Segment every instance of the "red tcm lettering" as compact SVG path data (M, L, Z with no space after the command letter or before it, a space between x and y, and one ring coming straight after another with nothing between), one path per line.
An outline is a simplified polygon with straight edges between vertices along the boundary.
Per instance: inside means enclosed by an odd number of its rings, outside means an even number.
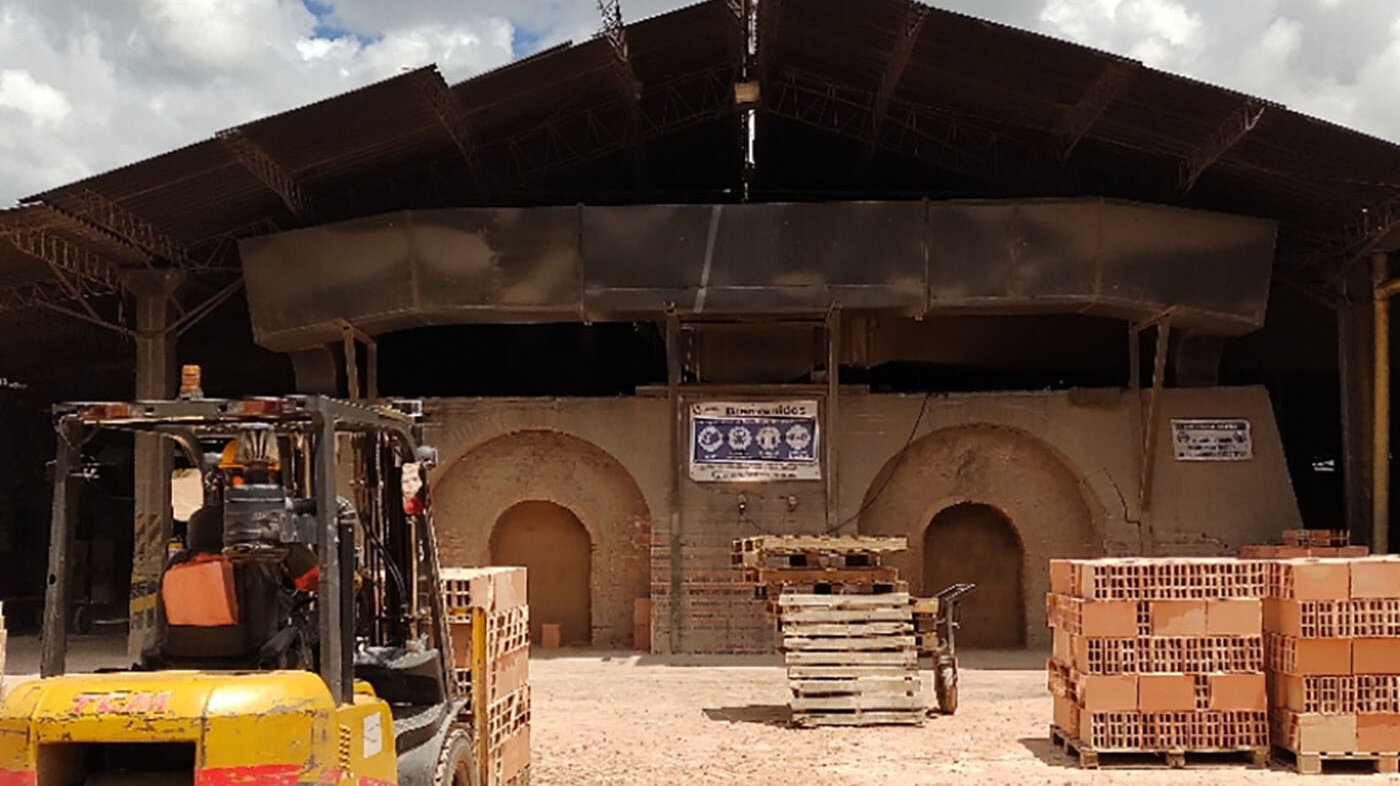
M75 696L70 711L70 715L78 715L88 711L101 715L110 714L145 714L162 713L166 711L171 693L146 691L130 692L119 691L107 693L83 693Z

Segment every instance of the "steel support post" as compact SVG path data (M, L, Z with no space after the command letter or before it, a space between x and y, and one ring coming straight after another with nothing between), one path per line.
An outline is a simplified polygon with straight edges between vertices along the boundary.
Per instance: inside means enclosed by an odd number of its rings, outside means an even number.
M1340 468L1343 474L1346 524L1354 543L1369 542L1371 537L1372 503L1372 469L1373 365L1371 356L1373 307L1371 302L1339 303L1336 313L1338 324L1338 362L1343 453ZM1370 272L1366 271L1363 280L1348 281L1348 291L1358 292L1372 289Z
M69 585L72 574L68 562L74 540L77 483L72 480L81 463L82 428L78 421L62 420L58 427L58 441L55 461L49 558L41 646L40 671L42 678L64 673L67 644L67 626L69 615Z
M349 703L351 696L351 681L346 678L342 647L353 647L353 642L344 641L343 615L348 611L343 606L340 538L337 511L335 418L322 409L314 458L314 493L320 527L319 544L320 573L317 604L320 645L321 674L337 704Z
M152 434L135 436L134 537L129 613L128 654L134 660L139 657L148 635L155 625L157 596L171 530L170 484L173 465L171 446ZM135 395L137 400L165 399L174 396L176 389L175 341L168 331L170 316L170 297L181 280L179 273L168 271L139 271L128 276L125 285L136 298L136 362Z
M1161 401L1165 385L1171 328L1172 313L1168 312L1152 320L1135 326L1129 331L1133 341L1130 345L1130 383L1137 412L1136 421L1142 423L1141 430L1138 496L1138 520L1140 532L1140 550L1145 555L1151 555L1155 548L1155 535L1151 519L1152 494L1155 477L1157 448L1159 440ZM1146 414L1142 415L1138 363L1138 335L1149 327L1155 327L1156 344L1154 353L1152 386L1147 403Z
M672 420L671 439L671 474L669 492L670 524L668 533L669 557L668 611L670 623L668 633L669 653L677 653L681 649L683 613L681 594L684 564L681 525L681 487L683 482L686 453L685 415L680 393L683 362L680 352L681 340L681 328L678 316L672 309L666 316L665 333L668 373L668 411Z
M839 372L841 323L839 306L833 305L826 322L827 353L826 364L827 385L826 422L824 442L826 506L826 530L833 533L839 522L839 502L837 436L839 393Z
M1373 311L1374 330L1373 387L1372 516L1371 548L1374 553L1389 553L1388 540L1390 516L1390 397L1391 391L1390 368L1389 303L1393 288L1387 284L1388 271L1386 254L1377 254L1372 257Z

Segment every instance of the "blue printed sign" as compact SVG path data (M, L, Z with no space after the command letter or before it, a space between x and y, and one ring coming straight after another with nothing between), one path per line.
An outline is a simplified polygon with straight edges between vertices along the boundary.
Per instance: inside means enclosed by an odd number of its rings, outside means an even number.
M690 478L700 482L755 482L789 480L821 480L817 401L785 401L780 402L704 402L691 405Z

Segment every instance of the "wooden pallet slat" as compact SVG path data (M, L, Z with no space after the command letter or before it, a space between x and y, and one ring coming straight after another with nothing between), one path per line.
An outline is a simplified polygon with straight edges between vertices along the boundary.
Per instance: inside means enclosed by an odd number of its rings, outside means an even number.
M905 592L863 595L835 595L792 593L784 592L776 601L781 608L799 607L805 610L821 609L825 610L887 608L896 609L902 612L906 619L910 617L909 604L909 594Z
M810 696L855 693L874 693L881 692L916 693L922 691L922 685L917 676L910 676L906 672L895 675L885 676L870 676L853 678L815 679L790 678L789 687L794 695Z
M799 651L900 651L915 648L915 636L901 636L848 637L844 638L834 637L808 638L792 636L784 636L783 647L788 652Z
M844 623L820 623L798 622L784 624L782 628L783 635L801 637L861 637L903 635L912 634L915 629L910 623L899 621L870 622L857 620Z

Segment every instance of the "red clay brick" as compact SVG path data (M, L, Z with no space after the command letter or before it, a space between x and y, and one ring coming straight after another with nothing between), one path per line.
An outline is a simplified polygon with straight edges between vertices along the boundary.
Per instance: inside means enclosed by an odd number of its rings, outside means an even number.
M1352 655L1352 673L1360 675L1377 674L1400 674L1400 639L1392 638L1359 638L1353 640Z
M1194 677L1190 675L1165 674L1139 675L1138 682L1138 708L1144 712L1193 712L1196 706Z
M1079 709L1073 701L1066 697L1054 696L1053 701L1053 717L1055 725L1072 738L1079 738Z
M1278 710L1286 718L1291 718L1292 732L1283 744L1291 750L1298 753L1347 752L1357 751L1357 719L1355 715L1328 715L1292 713L1286 710Z
M1356 751L1366 753L1393 753L1400 752L1400 715L1357 715L1356 720Z
M1209 709L1214 710L1258 711L1267 709L1266 681L1264 674L1216 674L1208 676L1209 694Z
M1350 598L1350 566L1348 561L1336 559L1298 559L1276 563L1283 579L1277 588L1280 596L1298 600L1344 600Z
M1206 635L1259 635L1263 629L1263 605L1260 599L1220 599L1207 601L1206 612Z
M1054 559L1049 561L1050 592L1070 596L1077 594L1078 590L1074 582L1073 564L1070 560Z
M1090 637L1134 637L1137 633L1137 603L1129 601L1102 601L1100 602L1084 602L1082 609L1082 635Z
M1270 634L1266 642L1266 668L1281 674L1302 675L1346 675L1351 673L1351 639L1306 639Z
M1400 559L1385 557L1375 557L1350 561L1351 598L1362 599L1400 598Z
M1052 654L1055 660L1062 664L1069 665L1073 664L1074 660L1071 645L1071 637L1068 632L1060 629L1054 629L1052 632Z
M1081 675L1077 677L1075 692L1082 710L1088 712L1114 712L1131 711L1137 708L1138 700L1138 677L1131 675Z
M1202 600L1169 600L1167 601L1151 601L1150 608L1151 629L1153 636L1206 636L1207 625L1206 602Z

